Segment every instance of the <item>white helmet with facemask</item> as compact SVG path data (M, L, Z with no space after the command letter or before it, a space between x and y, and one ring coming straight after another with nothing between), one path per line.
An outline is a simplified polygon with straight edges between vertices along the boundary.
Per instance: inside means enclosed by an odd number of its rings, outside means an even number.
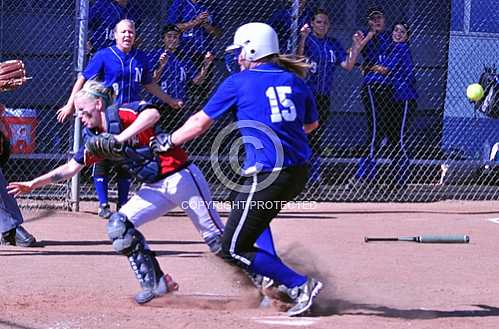
M226 51L231 51L239 48L243 50L244 58L249 61L256 61L264 57L274 54L279 54L279 43L277 34L273 28L267 24L257 22L253 22L241 26L237 29L234 38L233 45L227 47Z

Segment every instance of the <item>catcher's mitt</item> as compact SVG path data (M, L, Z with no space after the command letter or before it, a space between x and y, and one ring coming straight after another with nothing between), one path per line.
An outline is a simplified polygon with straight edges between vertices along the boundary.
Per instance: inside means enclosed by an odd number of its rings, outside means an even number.
M0 62L0 92L12 90L24 84L27 79L24 64L21 60L9 60L11 61Z
M124 144L118 142L112 134L107 133L103 133L96 136L93 136L89 139L87 141L85 145L86 150L93 155L104 159L115 160L121 160L125 158L124 149Z

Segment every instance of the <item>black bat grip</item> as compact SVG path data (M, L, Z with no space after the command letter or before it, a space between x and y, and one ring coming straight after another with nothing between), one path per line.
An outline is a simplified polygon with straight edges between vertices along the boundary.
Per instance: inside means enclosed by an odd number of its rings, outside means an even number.
M392 237L388 238L378 237L367 237L367 235L364 239L365 242L380 241L398 241L398 238Z

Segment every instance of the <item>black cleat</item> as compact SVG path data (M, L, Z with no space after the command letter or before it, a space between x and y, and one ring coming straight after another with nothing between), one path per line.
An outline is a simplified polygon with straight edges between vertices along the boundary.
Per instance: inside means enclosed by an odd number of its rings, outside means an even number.
M16 228L15 233L15 242L17 246L24 247L33 247L36 242L36 238L32 235L20 225Z
M14 228L10 230L2 233L0 243L2 245L8 245L15 246L16 243L15 242L16 229Z
M36 241L35 237L32 235L21 226L19 226L6 232L2 233L0 244L2 245L6 245L24 247L31 247L35 245Z

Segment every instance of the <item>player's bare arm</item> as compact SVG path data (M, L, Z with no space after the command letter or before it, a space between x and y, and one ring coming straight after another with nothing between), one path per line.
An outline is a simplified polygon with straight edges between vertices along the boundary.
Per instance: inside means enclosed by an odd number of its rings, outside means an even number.
M297 51L297 55L299 56L303 56L304 54L305 44L306 40L310 34L312 30L308 24L305 24L300 30L300 37Z
M214 59L214 55L210 52L206 52L203 62L199 71L197 75L193 78L192 82L196 85L198 85L202 83L205 79L209 70L209 69L212 64Z
M359 35L363 38L362 39L360 43L360 50L362 50L370 40L372 40L376 34L376 32L371 30L370 29L367 35L362 34L364 33L360 31L355 32Z
M171 136L171 140L174 145L180 145L197 137L203 134L213 124L213 120L205 113L203 111L199 111L188 119L183 126L176 130Z
M352 39L352 45L348 52L346 60L341 63L341 67L347 71L351 71L355 65L357 61L357 59L364 46L368 43L363 41L366 39L361 31L358 31L353 34Z
M196 17L190 21L188 21L181 23L177 24L178 28L183 32L194 28L206 23L209 16L208 12L203 12L199 14Z
M165 50L160 56L157 67L153 72L153 80L157 82L158 82L168 60L169 55L168 54Z
M304 124L304 130L307 134L311 132L319 127L319 122L317 121L314 122L309 124Z
M180 109L183 105L183 101L178 99L176 99L167 94L163 92L157 83L153 82L150 83L143 86L148 92L157 97L165 103L167 104L174 109Z
M221 34L221 30L217 27L208 23L204 24L202 26L207 32L213 36L218 38Z
M86 80L84 76L80 75L74 85L70 96L66 104L61 108L57 110L57 118L58 122L64 122L68 117L74 113L74 100L76 93L82 89L84 84Z
M214 25L210 23L209 18L208 20L209 15L208 15L201 25L209 34L217 38L221 36L221 29Z
M80 164L73 159L70 160L70 161L45 174L38 177L32 180L23 182L11 182L7 187L8 193L15 196L22 194L28 193L35 189L49 184L68 179L72 177L82 170L84 165Z
M390 71L387 67L377 64L370 66L369 69L370 71L378 73L383 75L387 75Z
M158 122L160 118L160 114L156 108L147 108L140 113L132 124L122 131L119 135L115 136L116 140L121 143L125 142L134 136L147 129L153 126Z

